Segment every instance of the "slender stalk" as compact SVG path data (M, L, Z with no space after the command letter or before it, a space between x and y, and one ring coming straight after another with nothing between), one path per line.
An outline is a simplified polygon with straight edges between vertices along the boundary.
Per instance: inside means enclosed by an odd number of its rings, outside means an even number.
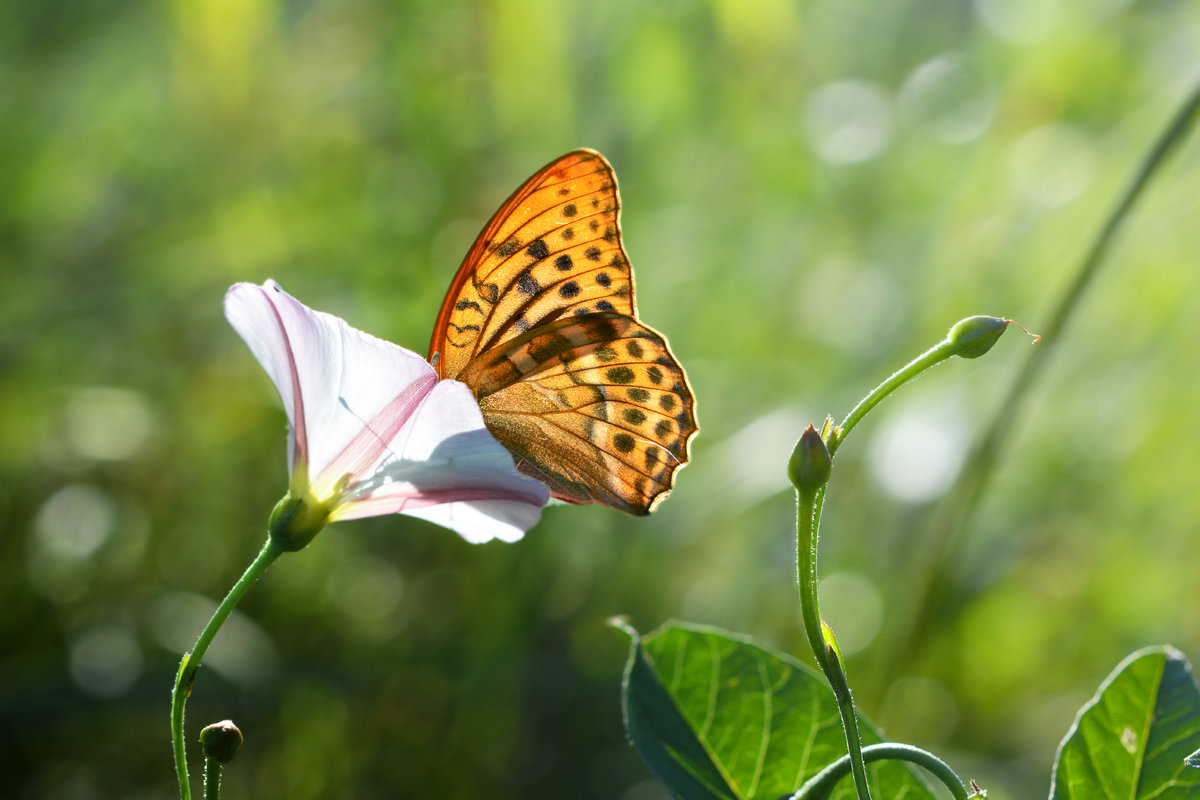
M831 661L822 635L817 588L817 526L820 508L823 503L824 487L815 491L797 491L798 500L797 519L797 582L805 631L816 659L834 691L847 742L848 756L859 800L871 800L861 749L861 741L851 695L841 665Z
M210 756L206 756L204 763L204 800L219 800L220 796L221 778L221 774L222 766L220 762Z
M946 339L915 358L876 387L853 408L841 424L836 428L828 443L829 452L833 454L856 425L877 405L894 390L913 379L926 370L957 353L958 344Z
M925 769L947 787L956 800L967 800L971 797L958 775L943 761L931 753L910 745L894 743L869 745L862 750L863 760L868 763L888 759L909 761ZM852 758L848 755L834 762L805 782L789 800L824 800L832 790L836 783L852 771Z
M1117 234L1146 189L1173 151L1181 145L1194 126L1200 113L1200 85L1198 81L1139 165L1080 263L1074 278L1058 299L1048 324L1039 330L1044 344L1032 349L1028 358L1011 383L990 424L972 449L964 469L931 528L928 544L918 550L929 555L924 565L917 565L916 574L924 574L924 580L916 581L918 594L910 618L910 626L899 625L897 632L902 659L915 647L928 620L936 617L946 589L948 570L959 561L959 542L985 492L1004 442L1013 429L1014 422L1033 384L1061 339L1069 321L1086 293Z
M870 800L870 794L867 779L863 749L857 723L857 718L854 708L851 694L848 690L844 692L836 692L839 710L847 743L848 751L846 758L850 767L859 800Z
M274 543L274 539L269 539L260 552L225 597L200 635L191 651L183 655L172 692L171 727L175 764L180 787L181 800L191 800L184 733L184 709L203 656L222 625L245 593L284 551Z
M817 496L823 496L823 489L811 494L798 492L797 527L797 585L800 598L803 624L810 645L818 664L826 674L830 671L821 629L817 589L817 542L816 527L818 508Z

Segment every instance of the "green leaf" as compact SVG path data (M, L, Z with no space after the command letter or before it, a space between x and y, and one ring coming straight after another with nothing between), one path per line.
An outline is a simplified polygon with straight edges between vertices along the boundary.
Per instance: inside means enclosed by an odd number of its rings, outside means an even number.
M777 800L793 793L805 780L847 752L835 698L822 676L790 657L767 649L746 638L712 628L670 622L644 638L625 623L615 623L631 636L631 648L622 688L626 730L643 760L676 799L685 800ZM905 763L879 762L867 766L871 786L882 796L921 800L938 798ZM851 780L842 781L829 797L835 800L849 800L855 796ZM864 744L882 741L877 731L860 721Z
M1200 746L1200 692L1189 664L1180 652L1171 647L1154 647L1134 652L1121 663L1101 686L1096 696L1082 708L1075 722L1060 746L1052 780L1051 800L1092 800L1099 798L1174 800L1200 797L1200 771L1185 765L1185 759Z

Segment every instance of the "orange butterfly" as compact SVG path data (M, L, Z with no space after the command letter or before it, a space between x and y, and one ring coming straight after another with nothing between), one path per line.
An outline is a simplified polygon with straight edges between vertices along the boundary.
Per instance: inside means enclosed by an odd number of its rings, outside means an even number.
M600 153L582 148L560 157L537 172L503 204L476 239L451 284L434 327L429 355L439 377L463 381L478 398L487 428L515 457L519 471L548 485L554 497L573 503L602 503L633 514L648 514L672 488L675 472L687 462L689 441L697 431L692 391L664 336L638 321L631 268L620 238L618 193L613 169Z

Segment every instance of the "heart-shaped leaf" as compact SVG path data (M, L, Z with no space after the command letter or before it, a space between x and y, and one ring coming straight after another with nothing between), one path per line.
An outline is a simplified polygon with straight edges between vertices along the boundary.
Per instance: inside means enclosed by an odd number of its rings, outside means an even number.
M790 657L764 648L749 639L716 629L672 622L643 637L622 622L619 626L631 636L631 650L622 687L626 728L641 757L674 797L684 800L775 800L789 796L808 778L847 752L835 698L822 676ZM880 797L903 797L907 800L932 800L937 797L906 764L898 762L878 762L867 766L870 783ZM830 796L835 800L850 800L855 794L851 780L841 781ZM860 729L864 744L882 741L877 731L860 719Z
M1154 647L1137 651L1122 661L1101 686L1096 696L1082 708L1075 722L1060 746L1052 779L1051 800L1093 800L1097 798L1176 800L1200 798L1200 771L1185 764L1185 759L1200 747L1200 692L1190 666L1181 653L1170 647Z

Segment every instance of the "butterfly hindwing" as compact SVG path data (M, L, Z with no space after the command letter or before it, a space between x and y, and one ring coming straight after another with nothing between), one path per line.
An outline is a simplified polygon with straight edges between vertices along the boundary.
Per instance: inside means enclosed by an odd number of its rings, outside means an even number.
M519 470L548 484L554 497L576 503L600 502L634 514L647 514L673 485L675 471L687 461L689 440L696 431L694 401L685 376L661 335L629 316L607 313L565 318L506 341L480 354L460 376L477 394L488 430L513 453Z
M440 377L455 378L475 356L497 343L567 315L614 312L637 317L630 264L621 244L618 215L619 203L614 172L602 155L592 150L576 150L550 163L522 185L497 211L471 247L448 292L434 328L429 352Z
M575 150L544 166L508 199L486 225L465 258L448 291L436 321L429 354L440 378L462 380L478 399L488 430L513 454L518 470L547 484L556 498L577 503L602 503L630 513L648 514L672 487L676 471L687 462L689 441L696 431L693 396L685 374L670 352L664 337L638 321L631 268L621 242L618 195L614 173L604 157L592 150Z

